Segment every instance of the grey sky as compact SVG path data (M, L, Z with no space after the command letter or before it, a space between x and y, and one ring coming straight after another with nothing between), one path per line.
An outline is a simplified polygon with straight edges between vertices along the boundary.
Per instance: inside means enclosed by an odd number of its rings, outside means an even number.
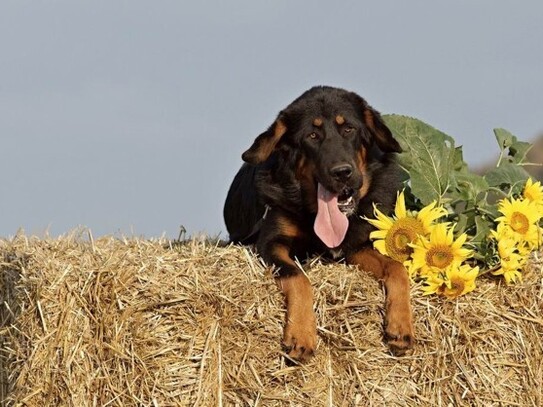
M38 1L5 0L0 3L0 175L2 194L0 201L0 237L12 236L20 226L28 233L60 235L80 225L89 226L95 235L118 234L176 237L181 223L192 233L204 231L214 235L223 229L222 206L229 183L241 163L240 154L289 102L306 89L319 83L356 90L381 112L413 115L451 135L463 146L468 162L474 166L492 159L497 153L492 128L502 126L527 141L543 130L543 3L539 1L363 1L191 1Z

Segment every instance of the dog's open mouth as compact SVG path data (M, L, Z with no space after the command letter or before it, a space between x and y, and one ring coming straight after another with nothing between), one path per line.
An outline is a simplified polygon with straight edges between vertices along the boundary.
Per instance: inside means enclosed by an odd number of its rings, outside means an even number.
M348 216L355 212L356 201L355 196L355 189L345 187L339 194L329 191L319 183L317 193L317 201L318 207L314 225L314 230L317 236L330 248L338 247L342 242L347 232L349 225Z
M353 212L355 208L354 189L347 187L345 187L338 196L338 207L341 212L347 215L349 215Z

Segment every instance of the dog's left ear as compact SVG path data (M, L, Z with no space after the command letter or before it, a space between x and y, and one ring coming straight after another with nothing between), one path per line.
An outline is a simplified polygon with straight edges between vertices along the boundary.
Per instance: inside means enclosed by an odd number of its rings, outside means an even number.
M277 144L286 132L287 128L283 121L279 117L269 128L255 139L251 147L242 154L242 159L249 164L255 165L264 162L271 154L274 150Z
M379 113L368 105L365 103L363 114L364 122L373 134L375 141L380 149L385 152L391 152L402 153L402 148L393 136L389 128L386 126Z

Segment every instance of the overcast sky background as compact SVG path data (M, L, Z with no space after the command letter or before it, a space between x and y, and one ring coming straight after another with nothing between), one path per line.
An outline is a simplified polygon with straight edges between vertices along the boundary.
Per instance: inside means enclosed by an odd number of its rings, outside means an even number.
M241 163L240 155L258 134L270 125L277 113L307 88L321 83L356 91L383 113L397 113L417 117L453 136L463 146L468 163L474 167L493 159L498 151L491 129L504 126L522 139L531 140L543 130L543 2L539 1L347 1L171 1L41 1L3 0L0 4L0 237L13 236L19 228L38 236L63 234L83 224L97 236L108 234L176 238L181 224L192 234L203 232L225 236L221 209L230 182Z

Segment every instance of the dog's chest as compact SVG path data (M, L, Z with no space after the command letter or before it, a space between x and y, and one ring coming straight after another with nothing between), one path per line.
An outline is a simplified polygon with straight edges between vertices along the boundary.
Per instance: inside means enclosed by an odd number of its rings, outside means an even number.
M336 260L344 256L344 253L342 249L329 249L329 252L333 259Z

